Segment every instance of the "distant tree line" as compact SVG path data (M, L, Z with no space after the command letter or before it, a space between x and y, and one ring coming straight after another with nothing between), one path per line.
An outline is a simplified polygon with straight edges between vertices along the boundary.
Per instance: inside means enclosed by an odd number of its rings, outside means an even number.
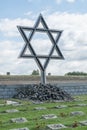
M80 72L76 71L78 72L72 71L74 72L69 72L64 75L75 76L87 76L87 73L83 72Z
M33 70L32 74L30 75L37 75L35 76L39 75L39 70L37 69L38 70Z

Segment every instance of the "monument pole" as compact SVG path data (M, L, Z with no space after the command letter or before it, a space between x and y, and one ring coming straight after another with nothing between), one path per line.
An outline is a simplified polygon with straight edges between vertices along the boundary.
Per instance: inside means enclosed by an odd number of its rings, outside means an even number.
M34 27L18 26L17 27L25 43L25 45L22 51L21 52L19 57L22 58L34 58L41 72L41 82L42 84L46 84L46 69L51 58L52 59L58 59L56 60L64 59L64 58L59 48L57 43L58 43L59 40L62 33L62 30L49 29L42 15L40 14L34 26ZM32 48L31 40L32 42L33 36L35 33L36 32L42 32L47 34L52 44L51 50L50 51L48 55L38 55L35 51L33 46ZM41 64L40 59L45 59L45 61L44 65ZM31 54L25 54L25 53L28 48ZM30 34L29 32L29 36L28 38L25 32L27 31L28 32L29 30ZM43 28L40 28L38 27L40 23L43 25ZM58 55L53 55L54 50L56 50L57 54ZM53 37L53 33L56 34L56 38Z

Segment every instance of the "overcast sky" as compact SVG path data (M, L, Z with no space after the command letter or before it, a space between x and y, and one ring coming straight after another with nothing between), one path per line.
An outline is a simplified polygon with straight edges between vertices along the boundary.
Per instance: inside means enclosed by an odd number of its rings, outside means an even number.
M26 59L18 58L20 53L23 48L25 44L19 32L18 33L17 25L33 27L40 13L42 14L49 28L52 29L63 30L63 32L58 43L58 45L65 59L66 60L50 60L49 64L47 68L47 73L51 73L54 75L63 75L68 72L75 71L80 71L87 72L87 0L0 0L0 74L6 74L6 72L10 72L12 74L31 74L31 73L34 69L38 69L36 62L32 59ZM35 36L34 36L32 41L31 42L32 46L35 46L35 52L36 50L39 55L39 53L44 54L48 54L50 50L52 44L46 34L41 34L35 33Z

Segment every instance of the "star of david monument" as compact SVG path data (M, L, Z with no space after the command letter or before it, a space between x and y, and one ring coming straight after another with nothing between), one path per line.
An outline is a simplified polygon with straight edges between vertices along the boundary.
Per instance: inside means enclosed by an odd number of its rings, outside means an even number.
M61 59L65 59L64 58L58 46L58 42L61 36L62 32L63 31L53 29L49 29L42 15L40 14L34 26L34 27L18 26L17 27L25 43L25 45L22 51L21 52L19 57L22 58L34 58L34 59L36 62L41 72L41 82L42 84L46 84L46 69L50 60L53 59L57 59L57 60ZM36 32L42 32L47 34L52 44L50 51L48 55L38 55L35 51L34 47L32 46L31 42L35 33ZM45 59L45 61L44 66L41 62L40 59ZM31 54L27 54L25 53L28 48ZM28 37L25 32L27 32L25 31L30 32L29 35ZM39 24L42 24L43 28L41 28L40 29ZM53 54L56 49L56 51L57 55L53 55ZM53 34L56 34L56 38L53 37Z

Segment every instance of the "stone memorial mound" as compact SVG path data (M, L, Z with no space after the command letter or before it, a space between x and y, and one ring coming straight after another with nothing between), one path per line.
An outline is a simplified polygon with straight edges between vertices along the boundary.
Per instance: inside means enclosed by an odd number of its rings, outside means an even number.
M73 116L82 115L86 114L84 112L80 111L73 111L75 112L71 112L70 115Z
M10 105L17 106L22 105L20 103L15 101L7 100L6 103L6 105Z
M0 107L6 105L4 104L0 104Z
M16 109L9 109L11 110L7 110L4 112L9 113L11 113L20 112Z
M69 101L74 99L68 94L68 93L63 90L59 88L55 85L47 84L45 85L41 84L38 84L34 85L28 85L25 87L21 87L17 89L17 94L13 96L15 97L12 98L19 98L19 99L23 98L27 98L31 100L36 101L36 100L39 101L44 101L51 100L49 101L56 100L60 100Z
M30 130L26 127L24 128L12 129L10 130Z
M34 110L46 110L46 108L44 107L35 107Z
M84 126L87 126L87 120L83 121L80 121L79 123Z
M77 106L82 107L83 107L87 106L87 104L77 104Z
M54 114L49 114L47 115L42 115L42 118L45 119L54 119L58 117Z
M62 109L60 108L66 108L68 106L66 105L59 105L54 108Z
M68 128L62 124L50 124L52 125L47 125L46 128L46 130L58 130L66 128Z
M11 122L16 123L22 123L27 122L27 119L23 117L19 118L13 118L12 117Z

